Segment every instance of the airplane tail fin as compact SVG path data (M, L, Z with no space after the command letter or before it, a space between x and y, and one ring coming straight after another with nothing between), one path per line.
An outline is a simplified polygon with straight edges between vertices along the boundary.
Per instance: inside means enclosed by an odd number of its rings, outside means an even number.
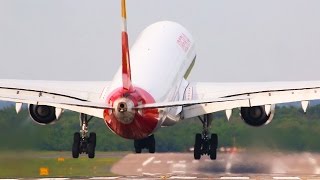
M130 59L129 47L127 29L127 24L126 5L126 0L121 0L121 7L122 25L122 67L122 76L123 88L127 90L131 90L132 88L131 76Z

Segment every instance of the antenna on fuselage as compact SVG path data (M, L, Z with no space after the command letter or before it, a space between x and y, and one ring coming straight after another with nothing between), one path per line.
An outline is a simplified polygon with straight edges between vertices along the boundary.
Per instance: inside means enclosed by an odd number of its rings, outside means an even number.
M126 0L121 0L121 7L122 25L122 35L121 33L122 39L122 77L123 89L127 90L131 90L132 89L131 74L130 61L130 57L128 41L127 24L126 5Z

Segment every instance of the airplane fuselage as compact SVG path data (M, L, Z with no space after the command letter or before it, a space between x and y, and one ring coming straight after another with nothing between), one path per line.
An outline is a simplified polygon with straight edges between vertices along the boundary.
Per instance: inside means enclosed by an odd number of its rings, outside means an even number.
M112 131L125 138L134 139L140 139L146 137L151 134L167 120L175 121L179 120L181 109L179 108L151 109L147 109L142 111L138 111L133 108L139 105L149 103L170 101L177 100L182 100L185 87L185 79L189 72L190 68L194 63L196 55L195 50L194 41L190 33L183 27L175 22L163 21L151 25L144 30L137 39L135 43L130 50L131 64L131 72L133 89L128 91L122 88L122 78L121 67L117 72L108 90L104 92L103 97L108 104L114 107L114 110L105 110L104 115L105 122Z

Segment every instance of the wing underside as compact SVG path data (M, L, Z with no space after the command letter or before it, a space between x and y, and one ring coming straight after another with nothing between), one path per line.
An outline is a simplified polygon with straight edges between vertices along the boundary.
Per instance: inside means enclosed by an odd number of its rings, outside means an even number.
M101 94L108 86L109 82L78 82L56 81L35 81L13 80L0 80L0 100L21 103L40 105L44 105L53 106L57 108L72 110L73 111L87 114L98 117L103 118L103 109L109 108L100 98Z
M305 104L312 100L320 99L320 81L309 81L307 82L275 82L253 83L190 83L186 89L184 95L184 100L177 102L167 102L151 104L140 106L140 108L163 108L177 106L183 106L183 118L189 118L199 116L205 114L226 110L232 110L233 108L258 106L301 101Z

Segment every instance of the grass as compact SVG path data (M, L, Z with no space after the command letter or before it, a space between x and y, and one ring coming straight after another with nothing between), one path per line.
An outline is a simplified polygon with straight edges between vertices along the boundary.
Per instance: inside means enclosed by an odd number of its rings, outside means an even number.
M70 152L47 152L32 151L28 152L0 152L0 178L18 178L51 177L81 177L104 176L111 176L113 175L110 170L113 164L114 164L123 157L127 153L115 153L97 152L98 157L91 159L84 155L80 155L78 159L71 158ZM48 168L48 175L44 176L40 176L40 168Z

